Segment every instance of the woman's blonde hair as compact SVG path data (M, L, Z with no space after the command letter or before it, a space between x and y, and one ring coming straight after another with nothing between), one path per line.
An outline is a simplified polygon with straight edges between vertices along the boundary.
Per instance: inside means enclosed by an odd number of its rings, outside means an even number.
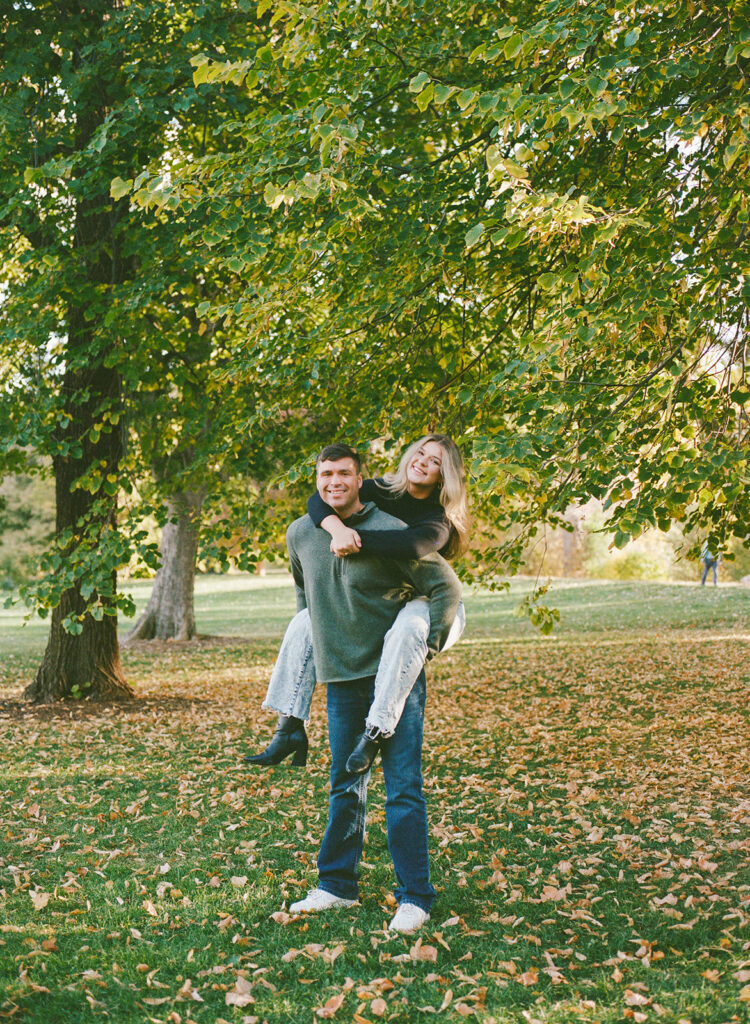
M470 518L464 463L460 450L451 438L442 434L427 434L410 445L404 453L395 472L385 474L384 480L387 488L396 496L401 496L408 491L407 467L421 447L428 442L434 442L440 445L443 455L440 480L437 485L439 499L451 528L449 540L443 552L444 556L449 559L457 557L469 546Z

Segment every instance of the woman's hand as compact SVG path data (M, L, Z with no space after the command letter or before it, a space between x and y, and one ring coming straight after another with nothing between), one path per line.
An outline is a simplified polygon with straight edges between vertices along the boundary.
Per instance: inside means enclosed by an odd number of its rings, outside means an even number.
M338 526L334 526L330 532L332 537L330 545L330 551L339 557L342 557L358 553L361 547L361 539L357 531L346 526L339 521Z

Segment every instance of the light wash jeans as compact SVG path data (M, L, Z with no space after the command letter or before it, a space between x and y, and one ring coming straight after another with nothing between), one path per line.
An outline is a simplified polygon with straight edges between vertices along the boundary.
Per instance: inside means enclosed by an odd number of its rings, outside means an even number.
M430 627L429 600L419 596L404 605L384 639L382 653L374 685L374 696L366 721L368 735L392 736L401 717L406 700L425 663L428 651L427 642ZM263 707L305 720L310 717L311 703L316 681L309 611L305 609L296 614L288 626L272 673ZM442 650L448 649L461 637L465 626L465 610L462 602Z

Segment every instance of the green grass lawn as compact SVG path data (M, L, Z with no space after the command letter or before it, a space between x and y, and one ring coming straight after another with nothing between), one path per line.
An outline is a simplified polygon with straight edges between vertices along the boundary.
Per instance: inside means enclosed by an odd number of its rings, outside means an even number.
M45 645L45 623L21 624L17 612L0 612L0 1019L28 1022L153 1021L159 1024L411 1020L430 1018L491 1022L723 1024L750 1019L750 795L748 780L750 721L750 592L742 587L622 583L558 583L547 599L562 610L562 622L551 638L543 638L513 611L527 584L514 583L510 593L469 595L467 631L460 645L429 665L425 770L437 904L419 939L388 935L393 877L385 840L382 773L373 773L360 909L289 921L285 908L315 883L315 858L326 817L327 756L323 692L316 695L308 768L245 769L240 755L266 744L273 720L258 708L294 596L286 576L199 579L196 610L201 643L136 645L122 654L137 700L108 708L81 702L34 710L19 700ZM134 592L141 607L149 588L139 583Z

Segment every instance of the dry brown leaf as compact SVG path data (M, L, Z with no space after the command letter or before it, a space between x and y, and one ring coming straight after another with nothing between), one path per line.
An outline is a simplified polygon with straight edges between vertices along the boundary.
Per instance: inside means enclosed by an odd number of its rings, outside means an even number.
M324 1019L332 1018L344 1002L345 995L343 992L330 998L323 1007L317 1008L315 1011L316 1015Z
M190 978L187 978L178 991L177 997L183 999L189 999L198 1002L204 1002L198 991L192 986L192 982Z
M252 985L244 978L239 976L236 981L234 988L225 994L225 1004L229 1006L235 1006L241 1008L253 1003L254 999L252 995Z
M539 972L537 968L532 967L527 971L519 975L515 980L524 986L528 987L535 984L538 980Z
M278 911L270 914L270 919L276 923L282 925L288 925L294 918L285 911Z
M386 1001L380 997L376 997L370 1004L370 1010L376 1017L382 1017L386 1011L387 1007Z
M421 939L410 948L409 956L413 961L433 962L437 962L438 952L436 947L429 945L424 945Z
M35 910L39 911L46 907L49 901L50 897L49 893L37 890L29 893L31 899Z
M649 1005L652 1002L650 998L638 992L636 992L630 989L626 989L624 993L624 1001L628 1007Z
M158 912L154 905L150 900L147 899L142 902L142 906L150 916L156 917L158 916Z

